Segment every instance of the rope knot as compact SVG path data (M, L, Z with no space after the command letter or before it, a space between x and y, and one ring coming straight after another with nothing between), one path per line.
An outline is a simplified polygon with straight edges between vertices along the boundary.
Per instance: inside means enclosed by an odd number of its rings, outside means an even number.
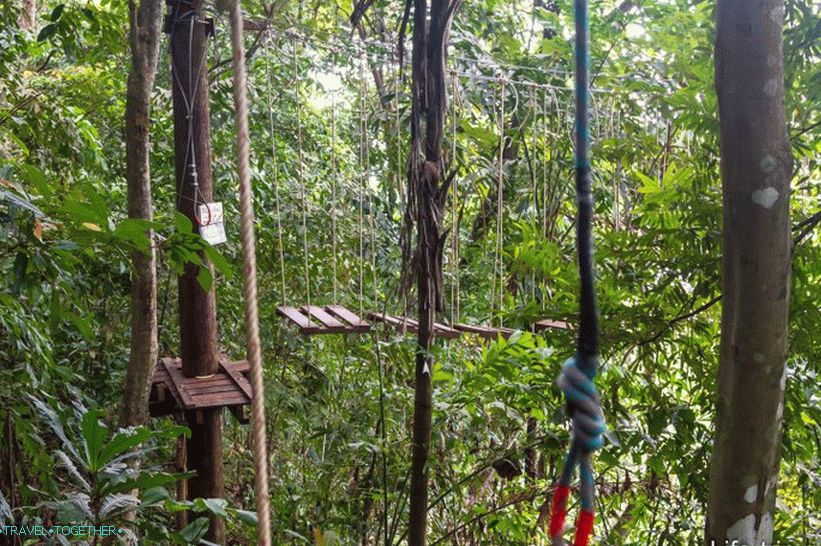
M605 422L600 403L599 393L593 381L596 367L595 357L577 355L565 361L557 383L564 393L573 426L573 434L579 446L586 452L591 452L600 448L603 443L603 435L606 430ZM582 370L591 370L587 372Z

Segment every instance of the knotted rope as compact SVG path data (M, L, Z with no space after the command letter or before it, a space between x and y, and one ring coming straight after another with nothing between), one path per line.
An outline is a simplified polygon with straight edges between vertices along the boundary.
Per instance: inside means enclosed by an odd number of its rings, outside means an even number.
M258 546L271 546L271 532L267 466L266 431L258 313L253 200L251 183L247 93L247 85L245 67L245 54L243 42L243 21L240 0L233 0L229 7L233 70L233 91L236 114L237 165L240 194L241 238L243 253L244 307L247 347L247 358L250 364L253 395L252 404L252 422L254 477L258 523Z
M558 383L566 396L567 410L573 425L573 438L554 495L548 534L554 546L563 546L563 532L571 481L577 465L580 472L580 499L581 509L576 524L573 546L586 546L593 531L595 491L592 464L592 453L601 446L605 425L598 392L593 382L597 370L598 332L593 265L592 226L593 201L591 169L589 159L589 144L590 140L588 114L589 94L589 60L588 43L589 37L588 0L575 0L576 44L575 60L576 68L575 89L576 95L576 185L578 211L577 230L578 263L581 283L580 298L580 321L576 355L565 362Z

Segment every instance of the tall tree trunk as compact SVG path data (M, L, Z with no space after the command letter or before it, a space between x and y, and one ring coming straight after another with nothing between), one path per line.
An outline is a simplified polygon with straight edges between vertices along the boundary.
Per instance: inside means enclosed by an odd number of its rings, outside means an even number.
M175 164L178 211L191 220L194 230L198 230L198 206L213 201L213 184L211 160L211 136L207 52L207 41L212 28L203 0L168 0L170 18L166 27L170 35L173 91ZM206 291L197 280L199 268L189 263L178 281L178 298L180 325L180 351L183 373L186 377L207 376L218 372L216 303L214 282ZM197 473L188 483L188 499L224 497L222 417L222 408L186 412L186 420L192 434L186 445L188 469ZM206 540L223 545L225 538L224 523L219 517L212 517Z
M126 134L126 170L128 213L130 218L152 220L150 164L150 101L157 69L163 6L163 0L141 0L138 7L136 0L129 0L129 39L132 61L127 83L125 130ZM135 253L132 257L131 318L131 337L130 354L126 375L120 421L121 426L138 426L146 421L150 385L158 355L156 261L153 236L149 234L151 242L148 251Z
M414 12L412 65L412 93L411 146L409 160L408 213L406 220L415 219L417 243L414 260L416 271L418 306L418 335L415 362L415 393L408 544L412 546L424 546L426 542L429 462L428 457L431 434L432 402L431 372L433 365L431 350L434 337L435 314L444 308L443 296L442 261L446 235L442 226L443 212L449 186L443 175L442 143L447 105L446 53L451 22L460 0L432 0L429 21L427 0L412 0Z
M706 544L737 540L744 544L771 544L780 452L787 347L788 299L790 288L790 245L789 202L792 161L785 120L782 35L784 8L782 0L719 0L717 8L716 80L719 104L724 211L723 303L716 432L711 472L705 539Z

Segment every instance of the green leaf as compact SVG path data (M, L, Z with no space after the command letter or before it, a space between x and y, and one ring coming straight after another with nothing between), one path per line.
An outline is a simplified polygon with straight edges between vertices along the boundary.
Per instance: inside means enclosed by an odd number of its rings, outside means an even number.
M79 202L70 197L63 205L61 209L62 213L66 215L67 220L79 224L93 224L102 229L108 227L108 210L87 202Z
M175 227L177 232L184 234L193 233L193 224L191 220L186 216L178 211L175 211L174 216L174 221Z
M55 23L51 23L42 28L38 35L37 40L39 42L43 42L47 40L55 33L57 29L57 25Z
M66 4L58 4L53 10L49 18L50 22L55 22L60 19L63 13Z
M161 472L146 472L141 474L137 477L132 479L128 479L117 483L104 489L107 494L121 493L131 491L135 489L140 490L146 490L175 483L179 480L177 475Z
M150 247L151 240L148 235L149 230L159 228L158 224L144 219L128 218L121 221L116 227L113 233L115 238L125 242L130 243L142 251L147 251Z
M201 539L202 539L208 530L210 524L208 518L201 517L192 522L179 532L180 536L190 543L196 543Z
M164 487L159 486L157 487L152 487L144 492L141 497L141 506L152 506L157 505L171 498L169 491Z
M225 258L216 248L209 244L207 244L204 249L204 253L213 264L218 272L230 279L233 275L233 269Z
M208 512L213 514L222 518L227 518L228 514L226 510L227 506L227 502L225 499L217 498L198 498L194 500L194 510L201 512Z
M134 429L127 429L117 432L110 441L103 448L100 454L100 460L102 465L107 464L116 457L129 451L137 447L151 437L151 431L142 427Z
M250 527L256 527L258 524L258 518L257 513L253 511L239 510L231 510L241 522L246 525Z
M100 456L105 440L108 434L108 429L100 420L102 412L98 410L89 410L83 415L81 425L82 434L85 446L86 462L88 469L91 473L97 473L102 467Z
M213 284L213 276L209 268L204 266L200 266L196 277L198 282L202 289L206 292L210 290Z

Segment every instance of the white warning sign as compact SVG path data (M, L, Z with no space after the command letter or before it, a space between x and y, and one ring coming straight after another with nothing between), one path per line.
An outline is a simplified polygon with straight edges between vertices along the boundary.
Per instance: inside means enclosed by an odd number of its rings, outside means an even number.
M209 244L214 245L226 242L227 238L224 225L223 203L219 202L199 204L199 216L200 234Z

